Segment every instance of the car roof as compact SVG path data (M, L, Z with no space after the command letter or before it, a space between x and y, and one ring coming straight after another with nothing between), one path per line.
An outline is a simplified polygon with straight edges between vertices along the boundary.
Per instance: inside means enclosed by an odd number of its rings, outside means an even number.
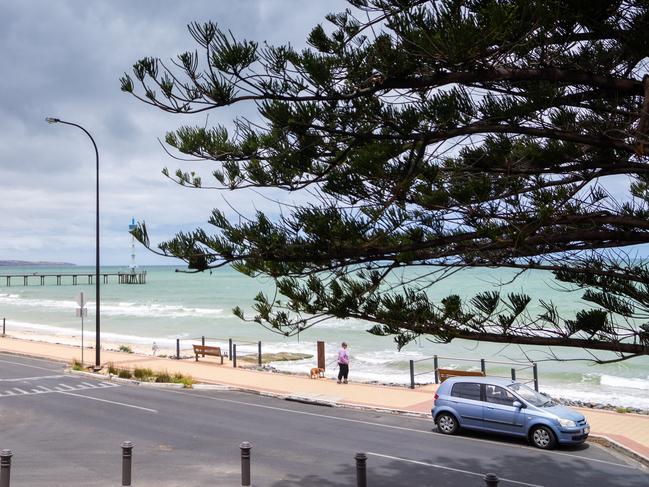
M453 383L466 382L499 385L500 386L507 386L516 382L509 378L497 377L493 377L485 376L487 377L477 376L457 376L448 378L445 382L451 384Z

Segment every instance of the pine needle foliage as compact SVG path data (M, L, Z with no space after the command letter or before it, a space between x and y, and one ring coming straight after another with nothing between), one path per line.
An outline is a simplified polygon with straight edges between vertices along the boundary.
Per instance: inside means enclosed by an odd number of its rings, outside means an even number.
M212 229L183 233L159 245L159 253L184 259L195 272L230 264L243 274L272 276L277 285L277 296L258 295L252 320L288 336L330 317L363 319L373 324L370 333L394 336L399 347L422 335L445 343L457 338L505 343L576 347L617 353L615 360L649 354L649 266L634 256L635 246L649 242L649 80L649 6L639 0L350 0L347 11L328 15L325 23L312 29L304 50L237 39L213 22L188 26L199 50L183 53L170 63L144 57L121 80L122 90L163 111L181 114L199 113L233 105L256 104L259 120L234 119L232 127L184 126L166 135L166 144L186 156L214 162L213 184L185 168L163 174L187 187L224 189L271 188L311 194L308 204L283 208L278 218L267 208L248 219L229 220L221 210L214 210L209 220ZM485 292L468 299L452 295L436 302L427 290L458 268L493 267L552 271L558 281L583 291L588 307L566 317L542 296ZM419 279L395 281L407 267L426 270ZM149 247L146 226L142 223L134 234ZM533 300L543 312L534 316L528 309Z

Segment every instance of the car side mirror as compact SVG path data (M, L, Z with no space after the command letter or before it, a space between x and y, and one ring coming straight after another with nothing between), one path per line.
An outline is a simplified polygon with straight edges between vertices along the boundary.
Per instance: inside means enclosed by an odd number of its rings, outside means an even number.
M521 409L525 406L519 401L514 401L512 405L516 408L519 409Z

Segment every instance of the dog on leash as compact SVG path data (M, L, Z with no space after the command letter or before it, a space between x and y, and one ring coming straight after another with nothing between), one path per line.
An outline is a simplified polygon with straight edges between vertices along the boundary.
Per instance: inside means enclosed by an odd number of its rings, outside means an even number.
M311 369L310 374L311 379L324 378L325 369L323 368L322 368L315 367Z

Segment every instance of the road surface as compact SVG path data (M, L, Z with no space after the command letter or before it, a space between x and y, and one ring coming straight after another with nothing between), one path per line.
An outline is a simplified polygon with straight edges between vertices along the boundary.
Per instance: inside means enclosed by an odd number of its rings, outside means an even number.
M11 473L12 487L120 485L121 477L121 443L126 440L134 441L133 486L240 485L240 442L252 442L252 477L254 487L355 486L355 452L366 452L369 487L419 486L484 487L483 476L490 471L501 477L500 486L591 487L648 487L649 472L623 457L594 444L548 452L528 447L524 441L472 434L449 437L436 433L430 420L397 415L302 404L264 396L231 391L168 389L118 384L64 373L65 364L0 353L0 449L11 449L14 454Z

